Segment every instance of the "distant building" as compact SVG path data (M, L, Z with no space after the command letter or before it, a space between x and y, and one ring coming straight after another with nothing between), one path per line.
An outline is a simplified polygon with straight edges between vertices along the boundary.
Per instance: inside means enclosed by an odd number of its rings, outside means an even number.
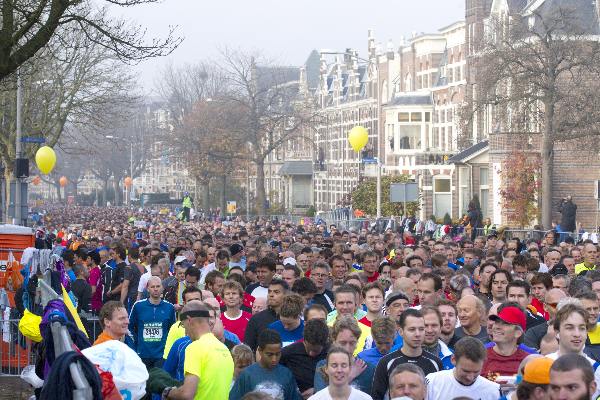
M143 146L147 149L144 172L133 181L133 187L138 196L143 193L168 193L172 199L183 198L184 191L195 195L196 187L194 180L190 175L183 159L177 152L176 148L170 144L168 138L173 132L171 117L167 108L157 102L147 104L146 111L146 123L151 137Z
M460 134L458 110L463 102L465 94L465 22L458 22L439 30L438 33L416 35L407 42L402 42L396 52L390 47L385 57L379 57L382 85L382 106L381 117L384 128L385 154L385 173L390 174L406 174L419 183L422 196L421 218L433 215L441 219L446 213L457 218L466 208L466 199L458 194L458 183L454 174L454 165L446 165L446 160L458 151L458 138Z
M348 49L340 54L330 54L322 51L320 59L319 83L314 94L321 117L321 123L316 126L314 139L315 162L314 189L315 207L317 211L328 211L350 205L350 194L364 176L374 177L376 172L374 164L367 167L361 162L365 159L374 159L377 155L377 148L379 140L379 128L376 67L376 53L374 38L369 34L369 54L362 59L354 49ZM369 140L361 154L357 154L351 147L348 140L349 131L358 124L368 130ZM333 62L327 63L327 57L333 57Z

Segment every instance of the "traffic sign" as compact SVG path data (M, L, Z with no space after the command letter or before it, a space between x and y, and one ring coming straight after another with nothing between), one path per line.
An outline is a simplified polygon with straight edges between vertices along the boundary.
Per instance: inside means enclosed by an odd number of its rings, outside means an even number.
M41 137L21 137L21 142L24 143L37 143L42 144L40 143L45 143L45 138Z
M227 213L230 214L235 214L237 210L237 205L236 201L227 201L227 205L226 203L227 209Z
M365 164L377 164L377 159L375 158L362 158L362 163Z
M418 184L414 182L407 182L403 183L392 183L390 186L390 202L409 202L418 201L419 197L419 193Z

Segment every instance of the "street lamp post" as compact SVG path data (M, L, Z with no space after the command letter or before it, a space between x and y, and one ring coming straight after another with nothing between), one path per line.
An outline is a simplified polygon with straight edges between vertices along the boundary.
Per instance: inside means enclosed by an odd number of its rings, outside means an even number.
M378 220L381 216L381 174L382 164L381 160L380 129L380 108L379 69L376 61L366 59L360 57L355 53L346 51L346 52L327 50L321 50L319 54L342 55L352 57L360 61L366 62L369 65L373 65L375 68L375 76L376 90L375 94L376 98L377 132L377 155L376 159L377 163L376 188L376 214Z
M22 126L22 85L20 73L20 68L17 72L16 115L16 158L17 162L21 158L22 152L21 146ZM16 163L14 172L15 176L15 204L14 217L15 223L20 225L22 223L21 206L22 201L21 190L21 179L19 176Z

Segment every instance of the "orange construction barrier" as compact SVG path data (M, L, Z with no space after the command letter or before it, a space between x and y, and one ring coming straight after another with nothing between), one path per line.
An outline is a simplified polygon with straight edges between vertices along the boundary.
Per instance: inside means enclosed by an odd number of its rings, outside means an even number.
M15 290L20 287L23 281L23 277L20 273L21 268L20 261L23 252L26 248L35 246L35 236L32 228L14 225L7 225L0 225L0 287Z

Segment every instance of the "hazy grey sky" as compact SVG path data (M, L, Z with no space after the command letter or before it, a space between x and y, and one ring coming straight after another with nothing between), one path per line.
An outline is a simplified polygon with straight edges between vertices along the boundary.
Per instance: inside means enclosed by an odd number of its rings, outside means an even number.
M167 63L180 64L197 62L218 56L218 48L226 46L252 50L259 50L279 64L296 65L303 64L311 50L325 48L340 50L351 47L365 54L368 29L373 29L376 40L385 46L390 39L397 45L401 36L410 37L412 32L434 32L441 28L464 18L464 0L253 0L165 0L161 3L133 7L119 12L146 27L150 36L165 35L169 25L177 25L179 34L186 39L170 56L149 60L136 67L142 83L147 90L151 89L155 80L160 78L160 70Z

